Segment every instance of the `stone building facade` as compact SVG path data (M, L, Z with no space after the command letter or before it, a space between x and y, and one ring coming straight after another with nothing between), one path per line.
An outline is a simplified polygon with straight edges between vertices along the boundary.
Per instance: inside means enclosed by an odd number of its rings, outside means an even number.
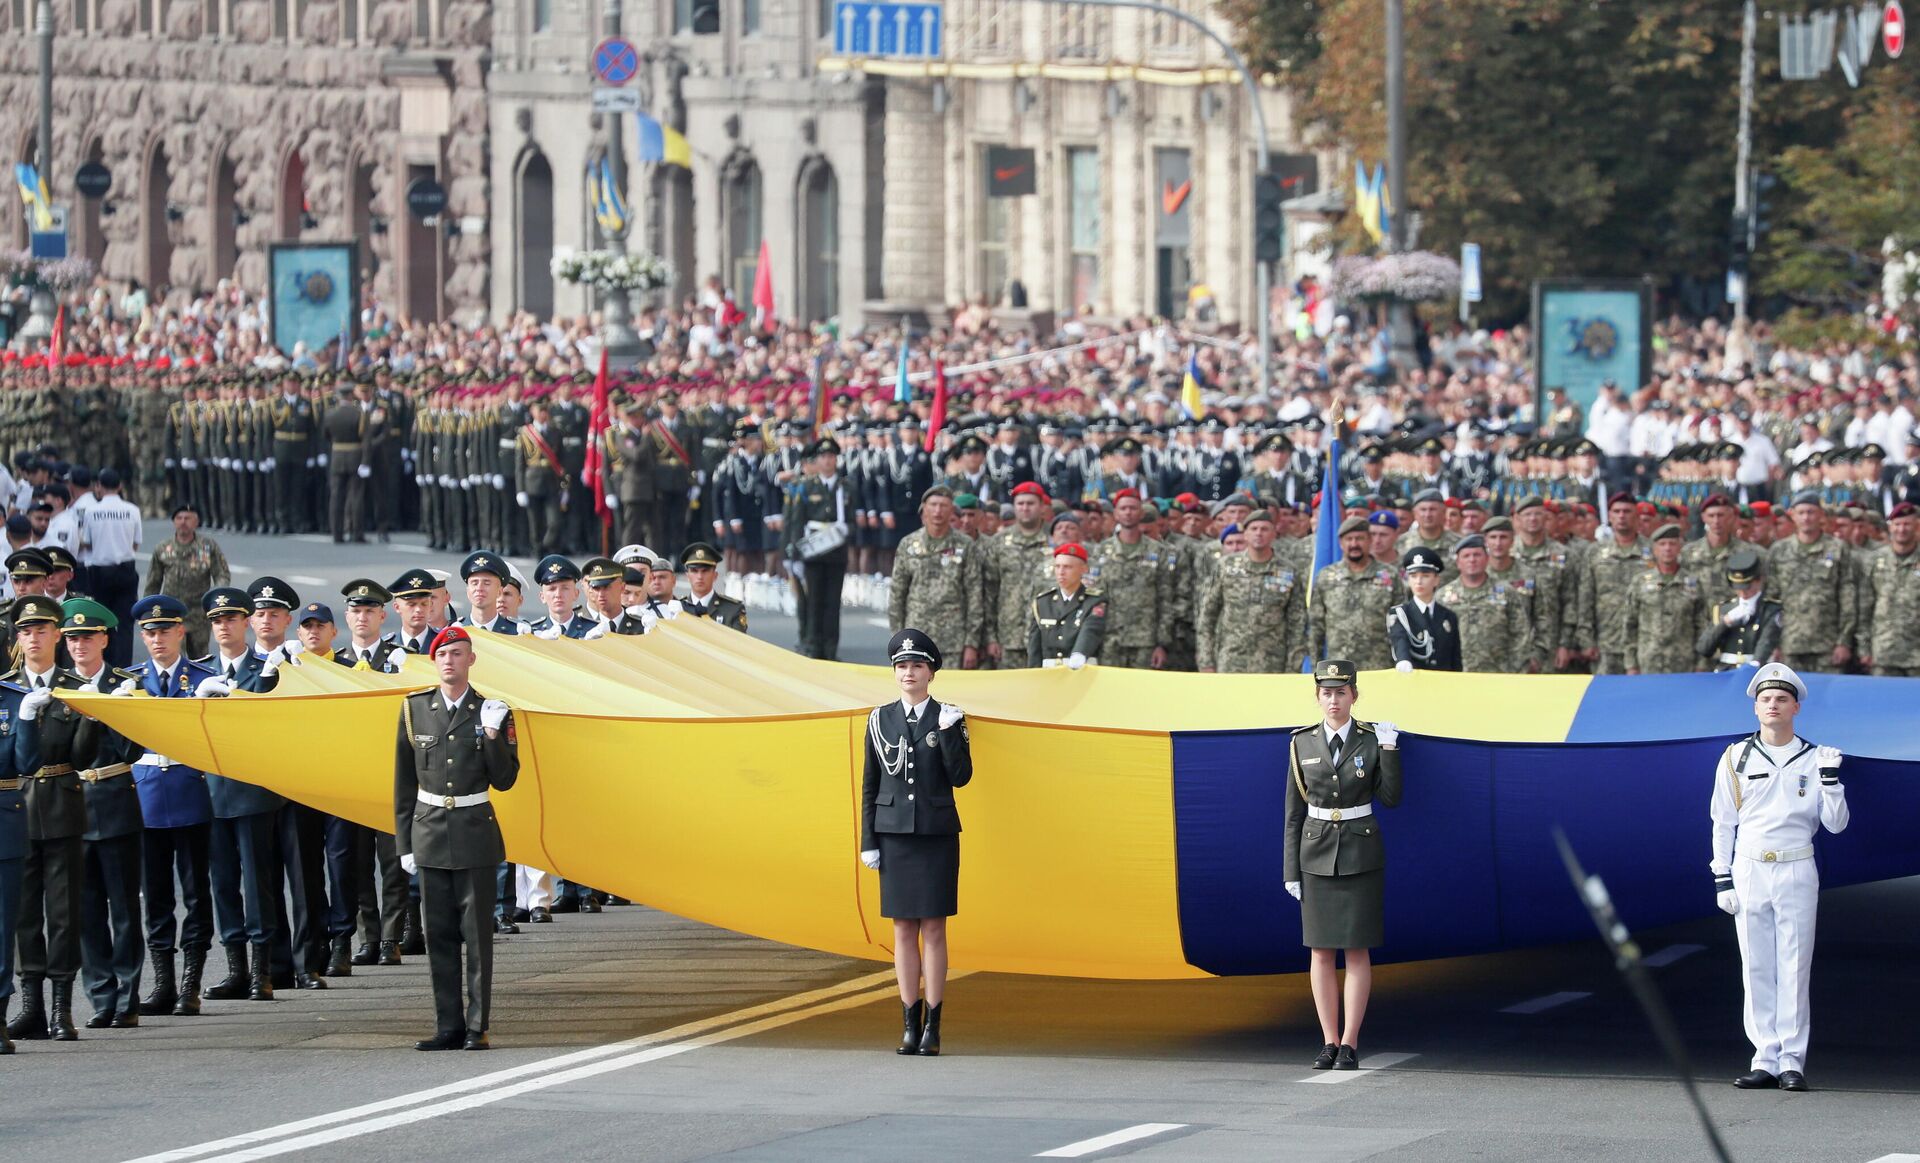
M380 300L418 318L485 312L492 254L488 232L487 59L492 33L492 5L481 0L55 0L54 158L48 173L55 203L69 206L72 250L96 259L106 274L183 294L210 289L223 277L264 287L269 243L359 238L361 271ZM0 145L18 160L37 162L36 0L0 0ZM422 224L405 213L404 189L422 177L436 178L449 193L449 210L437 224ZM76 195L72 175L90 159L112 171L112 189L97 202ZM14 244L24 244L24 226L14 222Z

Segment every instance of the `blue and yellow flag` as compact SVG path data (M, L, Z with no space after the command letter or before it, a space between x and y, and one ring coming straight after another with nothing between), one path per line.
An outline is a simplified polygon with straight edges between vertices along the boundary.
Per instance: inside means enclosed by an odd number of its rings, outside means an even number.
M50 195L34 166L18 162L15 167L17 180L24 205L29 208L31 228L40 231L52 230L54 223L50 208Z
M1190 419L1198 420L1204 412L1204 406L1202 394L1205 382L1197 362L1197 349L1190 353L1189 361L1183 377L1181 392L1181 404Z
M1314 550L1312 570L1308 580L1308 591L1310 596L1314 577L1324 568L1341 560L1338 528L1344 518L1340 493L1339 466L1341 451L1337 431L1326 450L1326 461L1317 504L1317 517L1313 538ZM1302 670L1310 673L1314 659L1309 655L1304 661ZM1308 641L1312 641L1311 630Z
M670 164L691 169L692 153L686 138L672 128L645 114L636 114L635 118L638 141L638 157L640 161Z
M1369 174L1364 164L1356 159L1355 164L1355 210L1365 231L1376 244L1382 242L1390 230L1391 203L1386 184L1386 168L1383 162Z
M627 220L627 209L619 190L610 159L603 155L589 177L595 216L597 221L604 231L611 235L616 235L626 228Z

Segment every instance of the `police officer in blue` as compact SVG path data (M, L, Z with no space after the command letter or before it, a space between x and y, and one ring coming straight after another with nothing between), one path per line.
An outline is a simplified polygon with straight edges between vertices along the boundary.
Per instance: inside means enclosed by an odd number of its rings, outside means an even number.
M93 1009L86 1028L132 1028L140 1025L138 996L144 956L140 916L142 814L130 763L140 748L99 721L84 717L74 735L72 759L83 787L88 828L83 835L84 869L81 908L81 982ZM61 676L72 689L107 694L136 675L108 664L111 635L118 627L117 616L93 599L73 598L63 603L62 637L73 665Z
M500 605L500 596L513 576L506 556L482 549L469 555L462 563L460 575L466 585L470 606L469 613L454 623L474 628L481 628L502 634L518 634L521 626L516 620L506 615Z
M559 638L582 639L600 622L577 608L578 591L583 575L579 566L563 555L550 554L539 562L535 570L535 581L540 587L541 601L546 612L540 619L531 623L530 629L535 636L550 640Z
M26 688L16 732L33 740L39 762L32 770L23 766L28 836L16 935L23 1010L8 1032L13 1038L71 1040L78 1038L71 1007L74 982L80 967L80 919L86 816L80 781L73 763L73 740L82 719L73 708L52 699L52 691L73 684L59 669L61 608L52 597L37 595L19 599L15 606L17 667L0 680ZM43 983L52 985L50 1014L41 991Z
M280 948L280 961L290 962L290 942L280 923L283 877L277 837L279 813L288 801L275 792L229 777L208 773L207 782L214 812L209 849L210 879L216 924L227 964L226 977L205 989L205 997L215 1000L273 1000L270 976L254 974L249 964L248 947ZM200 662L215 672L214 679L203 685L206 696L272 690L278 676L264 674L265 656L250 645L247 630L255 607L247 592L228 585L208 590L201 600L210 630L211 652ZM183 982L195 967L183 967Z
M149 750L134 759L133 774L145 825L142 853L147 942L154 969L153 988L139 1006L142 1015L174 1014L185 996L179 986L189 983L197 993L198 981L175 977L175 950L185 951L185 964L199 972L213 938L209 851L214 812L205 773ZM159 593L144 598L134 607L133 618L149 656L115 692L131 695L137 687L154 698L190 698L215 672L184 657L186 607L178 599ZM185 908L185 922L176 920L176 905ZM188 1012L197 1012L198 996Z

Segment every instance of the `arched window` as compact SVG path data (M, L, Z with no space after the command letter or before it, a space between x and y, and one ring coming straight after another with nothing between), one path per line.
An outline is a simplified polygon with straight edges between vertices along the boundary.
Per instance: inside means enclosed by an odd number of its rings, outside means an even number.
M554 314L554 287L551 267L554 245L554 197L552 168L544 155L536 149L529 152L520 165L517 179L516 216L517 251L515 297L517 307L544 320Z
M212 276L216 279L230 276L234 271L238 255L238 229L241 224L241 209L237 200L237 172L231 155L224 150L216 164L210 192L209 212L212 230Z
M146 261L144 274L153 299L157 301L163 297L171 278L172 247L170 229L177 210L170 204L169 195L171 178L169 161L164 145L156 144L149 156L143 189L142 227L144 235Z
M746 303L752 294L758 256L763 235L761 174L756 163L749 160L735 166L726 179L723 211L725 216L729 280L737 302Z
M831 166L824 161L817 161L802 169L799 203L799 229L802 281L800 296L804 318L810 321L821 321L837 316L839 308L839 213L837 181Z

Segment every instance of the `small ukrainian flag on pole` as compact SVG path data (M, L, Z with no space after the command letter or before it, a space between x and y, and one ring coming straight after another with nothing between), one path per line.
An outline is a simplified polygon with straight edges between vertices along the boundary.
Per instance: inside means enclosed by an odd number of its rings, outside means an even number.
M692 157L689 144L683 135L648 115L638 114L634 117L638 139L638 159L642 161L677 165L690 170Z
M1190 352L1189 361L1183 377L1181 392L1181 404L1190 419L1198 420L1205 411L1202 395L1205 382L1197 361L1197 349Z
M50 208L50 196L35 167L29 164L17 163L15 167L16 175L24 205L30 209L32 229L43 231L52 230L54 223Z

